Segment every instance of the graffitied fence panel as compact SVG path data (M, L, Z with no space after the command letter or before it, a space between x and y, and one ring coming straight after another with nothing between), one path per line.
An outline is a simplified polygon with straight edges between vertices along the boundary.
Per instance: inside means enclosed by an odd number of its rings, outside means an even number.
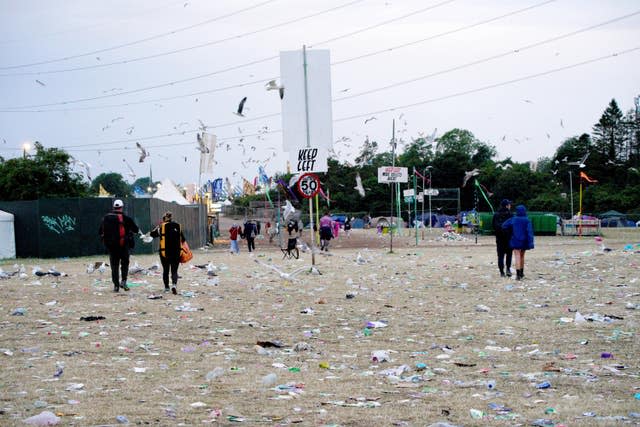
M0 200L0 209L15 214L16 257L33 257L44 258L85 256L107 253L99 237L98 232L103 216L111 210L114 198L71 198L69 199L45 199L30 201L6 202ZM192 247L200 247L206 243L206 207L199 205L182 206L154 199L124 199L124 213L133 218L143 232L147 232L160 221L163 212L169 210L174 213L174 219L183 225L185 237ZM158 250L158 244L155 240L152 245L142 243L137 237L133 254L148 254Z

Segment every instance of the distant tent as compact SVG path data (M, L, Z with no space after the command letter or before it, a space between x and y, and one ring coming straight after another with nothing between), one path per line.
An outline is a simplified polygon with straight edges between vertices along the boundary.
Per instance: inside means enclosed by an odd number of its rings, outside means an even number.
M610 211L605 212L600 215L600 218L626 218L626 215L620 212L614 210L610 210Z
M99 192L98 197L104 198L108 197L112 197L112 195L104 188L102 184L99 184Z
M0 247L0 259L11 259L16 258L15 238L14 215L8 212L0 211L0 239L3 243Z
M186 205L190 204L182 195L178 190L174 183L168 178L165 178L161 183L160 187L153 196L153 198L176 203L180 205Z

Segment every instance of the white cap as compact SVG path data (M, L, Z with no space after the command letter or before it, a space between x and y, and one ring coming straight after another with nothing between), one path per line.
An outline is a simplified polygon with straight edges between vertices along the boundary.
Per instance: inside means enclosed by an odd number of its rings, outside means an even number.
M119 199L116 199L113 204L113 208L122 208L123 206L123 201Z

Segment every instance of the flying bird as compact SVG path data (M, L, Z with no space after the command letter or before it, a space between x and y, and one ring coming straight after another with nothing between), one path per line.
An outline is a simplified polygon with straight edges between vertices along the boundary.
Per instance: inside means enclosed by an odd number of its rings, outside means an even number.
M41 81L37 79L36 78L35 82L42 86L46 86L46 84Z
M496 168L503 169L508 169L512 168L512 165L510 164L498 164L497 163Z
M360 173L357 173L356 178L356 186L353 188L357 190L361 197L365 197L365 190L363 186L361 178L359 174Z
M283 99L284 95L284 86L276 84L276 80L270 80L265 86L267 91L272 90L278 90L280 99Z
M283 280L288 281L292 281L290 282L296 281L295 276L304 271L309 271L309 267L301 267L297 269L290 273L286 273L281 270L274 265L264 263L257 259L253 259L256 263L265 267L277 273Z
M149 152L138 142L136 142L136 146L138 150L140 153L139 161L140 163L144 162L145 158L149 156Z
M364 121L364 124L367 124L369 121L376 120L378 119L374 116L373 116L369 118Z
M244 117L243 112L244 106L246 102L247 98L248 97L243 97L238 106L237 111L233 114L235 114L241 117Z
M564 124L562 119L560 119L560 125L563 129L564 128Z
M466 171L464 176L463 181L462 187L465 187L468 180L473 177L477 176L480 174L480 170L476 168L470 171Z
M136 175L131 166L126 160L126 159L123 158L123 161L127 166L129 170L130 171L128 175L132 177L135 181L137 175Z

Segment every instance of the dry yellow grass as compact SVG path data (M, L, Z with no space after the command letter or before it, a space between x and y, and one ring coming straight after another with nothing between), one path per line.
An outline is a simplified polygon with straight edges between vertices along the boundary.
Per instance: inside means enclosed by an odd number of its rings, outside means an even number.
M591 238L537 237L536 249L527 253L524 282L498 277L492 236L458 242L437 241L435 232L416 247L412 235L395 239L393 255L373 230L355 230L353 242L335 241L330 255L316 255L316 266L322 275L300 272L289 282L255 260L274 265L287 273L312 264L310 254L302 254L301 259L283 261L279 249L258 240L256 254L229 255L225 247L194 251L193 265L211 262L220 268L217 285L209 281L205 270L180 266L179 295L164 294L162 299L147 299L163 289L160 275L130 276L131 291L114 294L108 273L85 273L86 264L106 257L59 260L22 260L30 277L0 280L1 425L23 425L22 420L46 410L61 414L61 425L115 425L117 415L125 415L131 424L172 425L232 424L377 426L392 425L424 426L441 420L456 425L529 425L537 419L550 419L557 425L607 425L640 422L633 414L640 412L639 349L637 334L640 306L640 253L622 251L625 244L640 242L638 231L610 231L603 241L615 251L601 254ZM31 266L38 264L47 269L52 263L69 277L32 276ZM577 311L585 316L593 314L616 316L611 322L572 323ZM136 256L131 259L146 268L158 261L156 256ZM390 361L372 362L371 352L384 350ZM282 347L256 348L257 341L282 342ZM364 329L369 321L388 321L388 327ZM80 317L105 316L104 320L89 323ZM471 408L484 412L483 419L472 419ZM23 317L11 315L19 306L27 309ZM57 364L65 366L62 376L54 378ZM503 405L511 411L498 412L490 404ZM11 272L13 262L3 261L3 270ZM216 367L220 377L206 379ZM358 251L367 263L355 263ZM535 388L546 380L552 388ZM267 374L277 375L265 383Z

